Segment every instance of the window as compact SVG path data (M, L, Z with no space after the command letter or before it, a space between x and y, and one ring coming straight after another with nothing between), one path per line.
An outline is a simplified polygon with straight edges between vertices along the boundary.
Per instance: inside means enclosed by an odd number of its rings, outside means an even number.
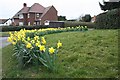
M19 17L19 19L23 19L23 14L20 14Z
M36 17L39 17L39 13L38 14L37 12Z
M30 14L28 14L28 18L30 18Z
M23 22L19 22L19 26L23 26Z
M51 21L48 20L44 21L45 26L46 25L49 25L49 22Z
M28 22L29 27L30 26L30 22Z

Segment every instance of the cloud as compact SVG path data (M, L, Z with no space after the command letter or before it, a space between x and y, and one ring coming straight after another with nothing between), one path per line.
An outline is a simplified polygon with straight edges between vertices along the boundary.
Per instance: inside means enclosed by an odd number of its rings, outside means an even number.
M77 18L82 14L91 14L93 16L98 14L102 12L99 6L98 2L102 0L2 0L0 4L0 18L11 18L16 13L23 7L23 3L27 3L27 6L32 6L32 4L37 3L38 3L44 6L45 7L49 6L54 5L55 7L58 11L58 15L62 15L67 17L67 19L73 18Z

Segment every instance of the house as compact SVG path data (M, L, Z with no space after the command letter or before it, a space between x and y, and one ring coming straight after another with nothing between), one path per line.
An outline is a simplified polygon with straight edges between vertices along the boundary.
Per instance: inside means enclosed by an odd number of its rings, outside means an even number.
M120 0L108 0L110 1L105 2L107 1L103 1L103 6L99 1L99 3L101 10L107 11L105 10L110 10L118 8L120 8Z
M11 24L11 20L9 19L0 19L0 26L9 26Z
M95 16L91 18L91 22L94 23L96 20L96 16L94 15Z
M22 25L20 26L25 25L43 25L46 23L44 22L53 21L57 21L58 19L57 15L57 11L53 5L48 7L44 7L38 3L34 3L31 7L27 7L27 5L25 2L23 5L23 8L13 16L12 21L13 21L15 25Z
M109 2L119 2L120 0L109 0Z

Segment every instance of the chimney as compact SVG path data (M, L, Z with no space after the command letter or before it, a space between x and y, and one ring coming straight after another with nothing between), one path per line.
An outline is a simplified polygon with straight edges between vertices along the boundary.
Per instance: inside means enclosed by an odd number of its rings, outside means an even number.
M27 7L27 4L25 3L24 2L23 7Z

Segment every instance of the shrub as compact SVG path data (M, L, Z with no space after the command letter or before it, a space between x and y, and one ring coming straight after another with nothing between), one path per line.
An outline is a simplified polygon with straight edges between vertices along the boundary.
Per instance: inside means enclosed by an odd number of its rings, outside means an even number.
M83 18L82 16L83 21L86 22L90 22L91 21L91 17L90 14L86 14Z
M96 22L95 20L96 27L94 28L99 29L116 29L120 28L119 24L120 22L120 8L118 9L114 9L110 11L102 13L103 14L99 14L96 18Z
M38 26L1 26L0 28L3 28L1 30L3 31L1 32L10 31L21 31L19 30L24 29L28 30L37 29L48 28L48 26L46 25L42 25Z

